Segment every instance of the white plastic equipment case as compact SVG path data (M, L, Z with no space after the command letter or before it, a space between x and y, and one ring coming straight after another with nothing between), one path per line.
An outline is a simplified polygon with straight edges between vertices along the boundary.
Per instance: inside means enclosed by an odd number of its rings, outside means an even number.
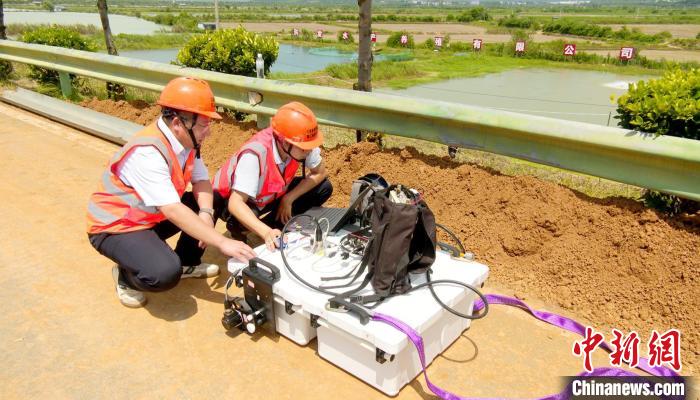
M414 346L403 333L384 323L371 321L363 326L356 315L326 309L329 296L309 288L296 280L285 267L279 251L269 252L263 245L255 249L259 257L276 265L281 270L281 279L274 284L276 327L280 334L301 345L305 345L318 336L318 352L320 356L387 394L392 396L421 372L421 365ZM414 328L423 335L427 364L459 337L470 324L470 320L455 316L441 307L432 296L427 287L385 301L373 311L397 318ZM341 276L350 272L359 261L358 257L352 256L343 261L337 249L325 249L330 257L311 254L310 249L301 239L297 245L291 244L285 252L288 262L297 274L312 285L321 285L321 276ZM488 269L485 265L472 261L453 259L448 253L438 250L431 280L450 279L466 283L478 288L484 283L488 275ZM473 292L456 285L435 285L434 289L444 303L462 313L470 314L476 296ZM425 281L425 274L411 276L413 287ZM228 266L231 272L240 267L245 266L231 259ZM332 243L336 243L345 232L341 231L339 235L328 239ZM372 294L371 284L358 294ZM344 281L329 281L326 285L338 284ZM346 291L353 287L333 290L339 292ZM359 277L354 287L361 282Z

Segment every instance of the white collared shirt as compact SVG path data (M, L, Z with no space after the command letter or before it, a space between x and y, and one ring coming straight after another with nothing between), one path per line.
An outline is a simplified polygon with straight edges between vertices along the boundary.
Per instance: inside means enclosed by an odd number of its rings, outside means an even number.
M180 202L180 198L172 182L168 165L159 151L154 146L139 146L126 156L118 168L118 176L123 183L134 188L137 193L147 206L162 206ZM183 167L192 149L185 149L165 123L161 117L157 122L157 126L162 131L169 142L181 166ZM209 179L208 171L202 160L195 158L191 181L193 183Z
M233 189L254 198L258 196L258 187L260 176L260 168L257 156L251 153L245 153L239 159L235 169L234 178ZM322 160L320 148L316 147L306 156L306 167L310 169L318 167ZM282 160L274 141L272 146L273 152L273 157L280 171L284 171L287 165L291 160L290 156L286 162Z

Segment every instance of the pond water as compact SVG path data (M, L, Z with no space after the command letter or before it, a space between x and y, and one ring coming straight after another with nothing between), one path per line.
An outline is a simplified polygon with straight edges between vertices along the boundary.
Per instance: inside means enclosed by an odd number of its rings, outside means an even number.
M16 23L37 24L48 24L71 25L77 24L90 25L94 25L100 29L102 25L98 13L52 12L29 12L23 11L19 12L7 11L4 14L4 23L7 25ZM169 30L167 26L162 26L152 22L134 17L115 14L110 14L109 17L111 30L113 34L127 33L128 34L150 34L158 32L162 30Z
M533 69L518 69L472 78L454 79L415 86L404 90L377 89L376 91L425 99L431 99L492 108L501 110L604 125L616 126L616 105L610 99L611 95L618 97L627 92L629 83L651 78L648 76L633 76L594 71L555 69L551 70Z
M271 72L302 73L322 70L328 65L337 63L354 62L357 58L356 53L350 52L342 52L336 49L330 48L313 48L284 44L280 44L278 58L272 66ZM133 58L164 63L169 63L176 59L179 49L161 49L159 50L149 50L121 51L120 55ZM375 60L380 61L382 56L375 56Z

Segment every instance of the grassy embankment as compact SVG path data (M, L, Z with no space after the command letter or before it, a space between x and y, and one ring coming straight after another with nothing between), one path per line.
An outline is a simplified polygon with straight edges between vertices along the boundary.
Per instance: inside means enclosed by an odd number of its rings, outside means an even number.
M163 32L150 35L128 34L122 34L112 35L118 50L140 50L170 48L175 48L182 47L191 37L195 33L167 33ZM74 30L94 42L98 50L102 51L106 51L106 47L102 28L91 24L75 24L73 25L65 25L64 27ZM9 24L6 28L6 34L12 39L19 40L24 32L42 27L47 27L51 24L31 24L21 23L19 24Z
M436 52L420 49L411 52L414 58L408 61L381 61L373 63L372 80L374 86L398 89L405 88L419 84L442 80L477 76L519 68L559 68L603 71L631 75L654 75L662 73L663 69L651 69L633 65L623 66L617 65L567 62L470 53ZM357 78L357 66L351 62L343 64L333 64L318 72L293 74L287 73L273 73L270 78L313 84L318 84L349 88ZM345 44L341 49L348 49ZM302 45L305 43L293 42Z

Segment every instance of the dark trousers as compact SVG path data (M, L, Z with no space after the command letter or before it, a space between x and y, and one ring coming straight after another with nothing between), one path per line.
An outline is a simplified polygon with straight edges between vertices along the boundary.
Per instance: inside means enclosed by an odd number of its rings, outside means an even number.
M329 199L333 192L333 187L331 183L328 179L324 179L321 183L302 195L292 203L292 216L302 214L311 208L321 206ZM227 229L231 234L234 239L241 240L244 238L243 233L248 230L233 216L228 213L228 203L227 199L223 199L217 192L214 192L214 196L215 216L225 221ZM256 216L264 215L261 221L267 225L274 228L280 229L285 225L275 219L277 211L281 201L280 197L260 210L254 205L248 205ZM293 189L302 181L303 177L295 177L290 184L287 193Z
M183 232L180 237L174 250L164 241L181 231L171 221L165 220L151 229L125 233L115 234L104 233L88 235L90 242L98 252L115 262L120 270L120 283L137 290L155 292L167 290L176 286L180 279L182 272L182 266L200 265L204 249L198 248L198 241ZM181 199L182 203L197 213L199 209L192 192L186 192Z

